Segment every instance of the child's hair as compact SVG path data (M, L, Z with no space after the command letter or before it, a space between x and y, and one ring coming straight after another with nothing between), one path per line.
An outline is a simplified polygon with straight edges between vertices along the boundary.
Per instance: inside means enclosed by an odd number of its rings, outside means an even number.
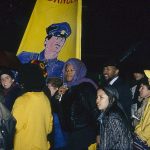
M47 84L51 84L53 87L58 88L61 86L62 86L62 80L60 78L56 77L51 77L47 79Z
M148 78L144 78L146 79L142 80L141 84L145 85L148 89L149 90L150 90L150 86L149 83Z

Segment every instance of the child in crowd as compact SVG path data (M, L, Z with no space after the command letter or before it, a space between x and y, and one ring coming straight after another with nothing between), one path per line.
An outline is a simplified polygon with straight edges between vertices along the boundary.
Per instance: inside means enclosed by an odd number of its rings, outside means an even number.
M139 120L139 121L135 123L137 123L135 127L135 131L134 146L137 149L146 150L150 149L150 83L148 82L150 78L150 70L144 70L145 73L148 78L148 80L147 82L143 82L140 87L140 96L143 98L141 107L138 110L137 115L139 116L137 116Z
M2 87L2 93L4 97L4 101L3 103L8 110L11 111L14 103L17 97L20 96L20 95L22 91L21 86L20 88L19 84L16 83L15 80L13 72L9 69L5 69L7 68L3 69L2 69L0 73L0 80Z

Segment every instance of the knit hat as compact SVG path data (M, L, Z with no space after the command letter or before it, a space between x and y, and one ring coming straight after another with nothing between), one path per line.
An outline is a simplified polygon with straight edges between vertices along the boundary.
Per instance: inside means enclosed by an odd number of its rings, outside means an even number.
M12 71L9 69L5 68L0 71L0 76L4 74L10 75L9 76L13 79L14 79L14 75Z

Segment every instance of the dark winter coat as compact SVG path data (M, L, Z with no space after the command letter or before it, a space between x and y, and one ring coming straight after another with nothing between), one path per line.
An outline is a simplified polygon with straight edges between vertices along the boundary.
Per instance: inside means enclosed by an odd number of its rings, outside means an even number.
M100 145L99 150L132 150L132 136L130 128L128 125L127 119L126 119L121 110L117 105L115 105L106 113L101 113L99 117L98 118L98 124L100 136Z
M11 150L13 147L13 141L15 133L16 120L5 106L1 103L0 104L0 150Z
M11 87L9 89L5 89L3 90L4 96L4 103L3 103L8 110L11 111L14 103L17 98L17 97L21 95L22 91L21 87L17 84L15 83L13 83Z
M124 111L128 117L129 120L131 116L131 110L132 100L132 96L129 85L123 80L119 77L112 85L112 86L116 88L119 94L119 98L118 101L122 106Z
M59 107L60 112L59 115L63 129L69 133L69 144L70 144L69 148L73 150L79 150L86 147L92 143L95 143L96 135L96 118L97 114L96 101L96 90L94 86L90 83L84 82L78 85L72 86L71 86L68 91L64 94L60 103L60 109Z
M81 84L74 86L73 86L69 89L67 93L66 92L62 98L61 105L62 114L64 114L60 117L63 117L63 128L67 130L68 131L72 131L77 130L86 126L92 126L94 121L94 117L96 119L96 97L96 90L91 83L82 83Z

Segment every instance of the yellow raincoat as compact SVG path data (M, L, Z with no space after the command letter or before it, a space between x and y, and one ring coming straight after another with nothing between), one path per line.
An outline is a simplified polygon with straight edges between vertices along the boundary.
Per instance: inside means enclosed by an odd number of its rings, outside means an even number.
M147 142L148 146L150 146L150 97L148 101L148 102L144 111L144 112L143 116L142 116L140 121L138 125L136 126L135 131L135 132L140 138L141 139Z
M53 118L51 113L51 109L49 101L45 94L42 92L28 92L17 98L13 107L12 113L14 117L15 117L17 121L16 128L16 132L14 140L14 150L48 150L50 146L50 145L47 140L47 134L51 132L52 130L52 122Z

